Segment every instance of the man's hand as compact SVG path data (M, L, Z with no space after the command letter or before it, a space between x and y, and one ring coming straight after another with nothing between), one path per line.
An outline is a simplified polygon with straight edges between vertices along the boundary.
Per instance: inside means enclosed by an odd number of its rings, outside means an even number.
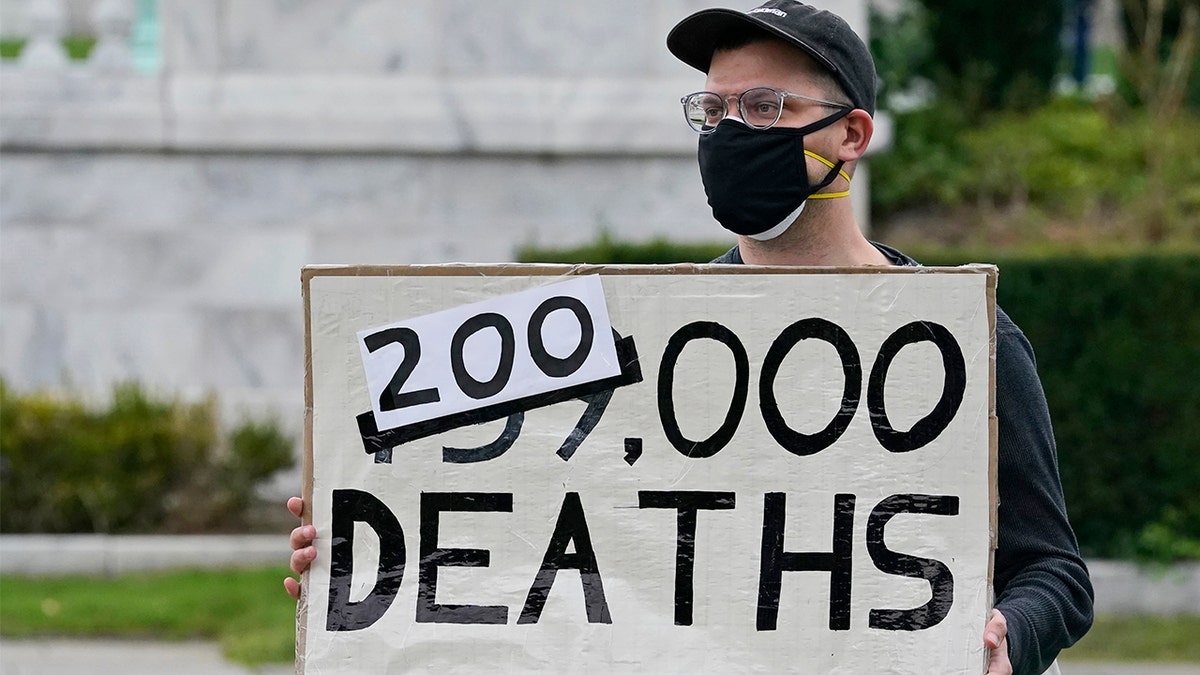
M291 532L290 540L293 551L290 561L290 568L293 573L300 575L307 569L316 555L316 550L312 543L316 535L315 528L311 525L301 525ZM284 578L284 586L289 595L298 600L300 596L300 582L290 576ZM299 519L303 513L304 503L300 497L292 497L287 502L287 509Z
M1013 671L1008 654L1006 619L999 610L993 609L988 622L985 627L984 636L984 644L990 651L987 675L1012 675Z

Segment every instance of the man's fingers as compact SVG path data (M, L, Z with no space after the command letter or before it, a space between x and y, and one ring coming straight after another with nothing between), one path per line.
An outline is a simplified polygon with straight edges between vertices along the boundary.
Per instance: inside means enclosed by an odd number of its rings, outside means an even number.
M290 559L290 567L291 571L297 574L301 574L308 568L312 561L316 556L316 548L310 546L294 551Z
M1013 675L1013 671L1011 663L1008 657L1007 643L1006 639L1002 639L998 645L992 649L988 662L988 666L987 675Z
M298 581L291 577L285 577L284 584L285 589L290 596L294 599L299 600L300 594L300 585Z
M290 568L293 573L300 574L307 570L316 555L316 549L311 544L316 535L316 529L311 525L303 525L292 530L290 538L291 547L293 552L290 558ZM300 583L295 578L287 577L283 582L286 592L294 599L299 600L301 589ZM304 506L304 500L298 497L288 498L286 505L291 514L298 518L302 517Z
M292 530L290 539L291 547L294 551L304 548L311 545L316 535L315 527L309 525L305 525L296 528Z
M1000 611L993 609L989 620L985 627L984 637L985 645L990 649L997 649L1006 637L1007 631L1006 619Z

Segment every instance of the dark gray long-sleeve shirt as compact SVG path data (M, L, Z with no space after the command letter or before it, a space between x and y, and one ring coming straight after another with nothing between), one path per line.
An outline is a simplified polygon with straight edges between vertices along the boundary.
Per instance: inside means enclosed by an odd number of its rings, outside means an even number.
M996 403L998 422L998 544L995 556L993 582L997 608L1004 614L1008 628L1008 651L1015 675L1038 675L1048 668L1061 650L1073 644L1089 630L1093 616L1093 588L1069 523L1058 469L1056 448L1048 409L1030 342L999 306L996 310ZM891 247L874 244L895 265L917 265L915 261ZM744 264L737 246L712 262Z

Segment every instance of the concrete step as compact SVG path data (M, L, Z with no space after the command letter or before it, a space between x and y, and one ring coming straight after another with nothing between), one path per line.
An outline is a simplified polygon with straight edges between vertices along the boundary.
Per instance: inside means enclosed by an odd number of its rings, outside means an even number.
M213 643L193 642L163 643L155 642L89 640L0 640L0 673L7 675L75 675L81 673L139 675L160 675L166 673L173 675L282 675L294 672L290 663L251 668L230 663L223 656L219 647Z

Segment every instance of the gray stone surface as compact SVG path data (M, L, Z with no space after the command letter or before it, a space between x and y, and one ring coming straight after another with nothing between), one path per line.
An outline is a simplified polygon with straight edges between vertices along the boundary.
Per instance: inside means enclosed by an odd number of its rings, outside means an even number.
M117 153L84 154L7 152L0 178L0 351L4 375L14 385L28 388L65 386L100 393L115 381L137 379L159 389L200 395L216 391L223 400L272 399L294 429L302 407L303 339L299 270L306 263L413 263L509 261L520 244L577 245L591 240L603 229L622 239L707 238L714 230L694 168L688 162L654 157L615 157L580 160L532 157L423 157L343 154L262 156L235 154L172 155Z
M1096 588L1096 613L1101 614L1126 615L1131 614L1200 614L1200 562L1183 563L1167 568L1141 568L1127 564L1108 561L1095 561L1089 564L1089 570Z
M217 568L286 565L290 556L287 534L273 535L121 535L0 535L0 573L43 576L70 574L92 574L104 576L135 572L187 568Z
M563 158L530 156L440 157L321 155L252 156L223 154L193 156L109 154L78 156L16 151L6 153L0 179L0 218L7 243L11 235L15 250L3 254L15 258L36 247L52 256L77 249L80 237L96 236L119 250L140 242L151 249L123 254L135 258L145 252L177 257L160 263L163 268L191 258L196 266L215 251L228 256L237 236L260 237L249 245L280 253L279 260L261 260L274 266L311 262L352 262L325 258L321 251L304 250L302 242L307 231L326 233L367 230L394 237L393 262L438 262L442 259L414 259L404 245L410 236L435 235L469 244L478 232L493 232L515 245L543 233L560 235L567 242L589 241L602 226L628 237L675 236L694 239L720 237L708 211L693 159L650 157ZM512 250L480 249L470 260L508 260ZM83 252L98 262L112 260L112 251ZM159 234L159 238L136 239L135 235ZM177 271L182 281L188 270Z
M601 5L558 3L547 0L514 0L503 3L482 3L471 0L410 0L402 4L385 0L307 3L264 3L251 0L216 0L200 3L183 0L162 0L169 66L179 70L247 70L273 72L435 73L442 75L550 74L622 74L639 71L650 61L655 72L683 71L675 60L661 57L663 39L672 24L687 14L712 4L699 0L675 0L647 3L636 0L619 0Z
M633 0L581 5L529 0L500 3L369 0L264 4L245 0L159 0L164 65L157 77L114 74L80 63L56 70L28 70L7 62L0 69L0 82L6 94L0 106L0 142L4 147L205 150L278 150L630 154L651 152L675 156L690 156L695 140L679 121L678 96L701 87L703 76L674 59L665 48L665 36L680 18L712 4L706 0L677 0L649 3ZM842 13L863 35L867 30L866 1L830 0L816 3ZM886 124L872 143L876 152L891 143Z
M299 431L303 404L303 335L299 275L303 264L508 262L524 244L571 246L594 240L602 231L624 240L730 241L709 215L695 163L696 136L681 121L678 96L702 87L703 76L671 58L664 44L669 27L710 0L617 1L606 3L346 0L291 2L160 0L162 67L158 74L110 73L79 62L47 71L0 62L0 374L14 387L64 389L102 400L113 382L136 379L157 391L195 398L215 393L231 419L255 411L278 416L287 429ZM865 30L865 1L826 1ZM55 0L0 1L6 23L29 8ZM852 199L865 222L867 171L862 166ZM91 16L92 3L72 0L69 26ZM872 148L887 147L890 131L882 116Z

